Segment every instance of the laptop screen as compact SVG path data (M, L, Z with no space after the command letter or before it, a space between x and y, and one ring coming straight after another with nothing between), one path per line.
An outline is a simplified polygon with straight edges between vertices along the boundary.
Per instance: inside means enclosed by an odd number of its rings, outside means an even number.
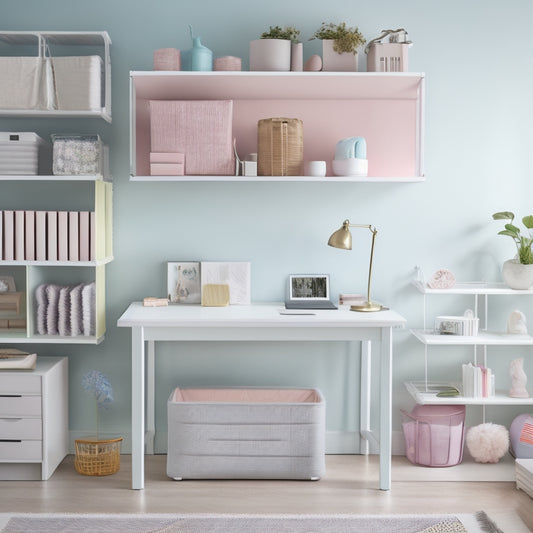
M325 274L319 275L289 275L289 298L291 301L314 300L329 300L329 275Z

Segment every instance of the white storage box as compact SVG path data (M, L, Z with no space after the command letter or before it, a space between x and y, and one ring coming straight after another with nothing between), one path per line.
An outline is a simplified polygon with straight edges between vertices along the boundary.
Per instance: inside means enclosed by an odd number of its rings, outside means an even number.
M50 145L35 133L31 132L0 132L0 175L33 175L50 173Z
M0 57L0 109L46 109L47 104L46 89L46 72L44 59L40 57Z
M55 106L58 110L91 111L100 111L103 106L103 63L100 55L82 56L54 57L50 58L50 62L54 86L54 96Z
M97 134L74 135L52 134L53 146L53 175L98 175L103 173L103 147L100 138Z
M325 473L325 401L318 389L184 389L176 388L168 399L168 442L167 475L175 479L319 479Z

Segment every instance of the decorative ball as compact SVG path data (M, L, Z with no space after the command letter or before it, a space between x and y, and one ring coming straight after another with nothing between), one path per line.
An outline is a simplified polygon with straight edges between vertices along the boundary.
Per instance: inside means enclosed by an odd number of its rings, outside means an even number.
M313 55L305 62L303 70L306 71L320 71L322 68L322 58L317 54Z
M511 453L517 458L533 458L533 414L521 414L514 419L510 426L510 437Z
M509 432L505 426L492 423L483 423L469 429L466 436L466 444L469 452L476 462L485 463L497 463L505 454L509 447Z

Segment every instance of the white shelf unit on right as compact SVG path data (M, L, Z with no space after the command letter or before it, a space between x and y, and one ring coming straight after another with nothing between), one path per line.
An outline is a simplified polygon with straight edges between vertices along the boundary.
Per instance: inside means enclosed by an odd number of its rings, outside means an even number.
M477 347L481 347L483 352L483 364L487 367L487 346L533 346L533 337L529 335L517 335L504 332L487 331L488 317L488 296L492 295L525 296L533 296L533 289L523 290L516 290L508 288L504 283L488 283L482 282L460 283L449 289L431 289L423 282L416 280L412 283L424 297L423 306L423 314L424 320L422 329L412 329L411 333L424 345L425 367L425 379L421 381L412 381L405 384L408 391L418 404L501 405L533 405L533 398L512 398L506 395L504 391L498 391L494 397L484 398L475 398L462 396L452 397L437 397L436 385L447 385L443 383L437 383L428 379L428 346L474 346L474 356L476 364L478 359ZM484 324L480 327L479 334L474 336L441 335L427 328L426 319L426 299L427 295L472 295L474 299L474 315L479 317L479 296L483 298L484 314Z

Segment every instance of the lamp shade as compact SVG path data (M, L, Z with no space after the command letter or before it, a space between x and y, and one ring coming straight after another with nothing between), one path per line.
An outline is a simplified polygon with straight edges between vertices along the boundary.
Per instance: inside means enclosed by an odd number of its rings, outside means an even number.
M349 229L349 221L345 220L341 228L334 232L330 237L328 241L328 245L336 248L350 250L352 249L352 237L351 233Z

